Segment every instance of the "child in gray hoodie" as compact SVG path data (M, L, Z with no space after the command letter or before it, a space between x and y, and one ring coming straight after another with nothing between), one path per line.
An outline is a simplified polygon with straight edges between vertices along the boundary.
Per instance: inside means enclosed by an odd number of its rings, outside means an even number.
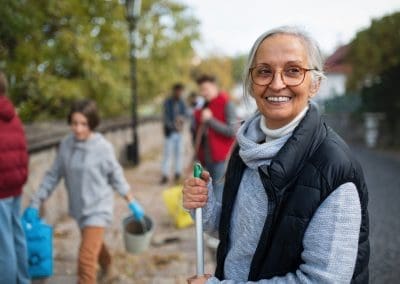
M42 201L46 200L54 190L60 179L64 178L69 200L69 213L77 222L81 230L82 237L80 246L78 264L78 283L96 283L96 268L98 262L104 276L109 277L111 272L111 256L104 242L104 229L112 222L113 204L113 188L126 199L135 218L141 220L144 215L143 209L134 199L129 186L124 176L123 171L115 156L113 147L101 134L94 131L99 122L99 118L95 102L88 100L83 100L75 103L72 107L68 116L68 122L71 127L72 133L61 142L58 153L52 166L47 172L38 190L32 197L30 206L26 210L25 215L38 216L38 209Z

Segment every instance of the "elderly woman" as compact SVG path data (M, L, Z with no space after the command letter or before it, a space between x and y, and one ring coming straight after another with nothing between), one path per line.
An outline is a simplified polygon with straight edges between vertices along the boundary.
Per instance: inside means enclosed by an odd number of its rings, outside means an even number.
M367 189L360 166L343 140L323 122L317 109L310 99L317 94L323 74L322 58L317 44L304 32L296 28L283 27L263 33L256 41L250 53L245 81L245 94L255 98L258 111L242 125L237 134L237 144L233 150L227 167L222 204L215 201L209 173L203 172L201 179L191 177L185 181L183 202L186 209L203 208L205 230L219 232L220 243L217 252L217 265L214 277L205 276L194 279L190 283L256 283L368 283L369 244L368 235Z

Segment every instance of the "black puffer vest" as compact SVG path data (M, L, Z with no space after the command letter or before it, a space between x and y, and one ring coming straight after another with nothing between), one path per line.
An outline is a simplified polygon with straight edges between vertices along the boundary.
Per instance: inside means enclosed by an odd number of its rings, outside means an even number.
M274 213L268 215L255 253L252 260L248 280L255 281L284 275L297 270L302 262L301 255L303 249L302 240L308 225L318 207L337 187L349 181L356 185L361 203L362 219L359 236L358 251L355 269L352 279L352 283L368 283L369 241L369 226L367 206L368 202L368 194L361 167L354 158L349 148L339 136L323 123L315 106L311 105L308 112L292 135L271 162L269 166L259 168L260 176L268 197L268 201ZM224 279L224 262L228 251L230 226L232 211L242 176L246 166L239 156L239 149L237 145L232 154L227 168L219 229L220 243L217 253L217 266L215 275L220 279Z

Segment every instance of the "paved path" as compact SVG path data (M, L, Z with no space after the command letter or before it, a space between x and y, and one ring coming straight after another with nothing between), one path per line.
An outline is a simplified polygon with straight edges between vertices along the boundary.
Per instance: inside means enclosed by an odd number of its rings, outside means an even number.
M363 167L369 191L370 240L371 247L370 270L370 283L399 283L400 279L400 156L396 153L386 153L373 151L358 147L354 147L354 152L361 163Z

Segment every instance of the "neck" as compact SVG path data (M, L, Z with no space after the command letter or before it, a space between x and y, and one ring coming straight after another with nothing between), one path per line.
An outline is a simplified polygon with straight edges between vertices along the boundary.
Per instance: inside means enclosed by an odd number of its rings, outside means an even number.
M266 118L262 115L260 122L260 127L262 131L266 134L266 142L274 140L282 137L290 133L292 133L297 126L305 115L309 107L308 108L308 104L292 121L285 125L281 127L276 129L269 129L266 123Z

